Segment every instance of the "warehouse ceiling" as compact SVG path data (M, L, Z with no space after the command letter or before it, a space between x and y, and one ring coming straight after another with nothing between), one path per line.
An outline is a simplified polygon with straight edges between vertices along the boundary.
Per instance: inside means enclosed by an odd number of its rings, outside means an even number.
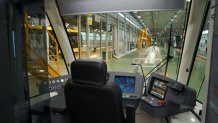
M141 21L141 24L144 25L145 28L148 28L153 37L157 37L159 35L165 36L169 35L169 30L171 23L172 25L172 30L173 34L177 35L181 35L183 31L185 22L185 15L186 11L184 10L181 10L177 11L159 11L141 12L133 12L131 13L134 17L138 19L138 21Z

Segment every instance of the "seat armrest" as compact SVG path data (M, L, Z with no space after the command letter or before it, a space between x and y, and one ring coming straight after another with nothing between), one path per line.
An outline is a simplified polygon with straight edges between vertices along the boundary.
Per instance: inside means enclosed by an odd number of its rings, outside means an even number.
M126 123L135 123L135 107L132 105L127 105L126 108Z

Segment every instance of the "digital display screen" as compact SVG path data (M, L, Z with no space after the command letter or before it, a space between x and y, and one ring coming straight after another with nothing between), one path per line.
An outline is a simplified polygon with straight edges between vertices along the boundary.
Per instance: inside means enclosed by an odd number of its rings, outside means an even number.
M115 82L121 89L123 93L134 93L135 87L135 77L133 76L115 76Z
M154 79L154 81L153 81L151 86L150 87L150 94L160 99L164 99L167 89L167 83L164 81L158 79Z

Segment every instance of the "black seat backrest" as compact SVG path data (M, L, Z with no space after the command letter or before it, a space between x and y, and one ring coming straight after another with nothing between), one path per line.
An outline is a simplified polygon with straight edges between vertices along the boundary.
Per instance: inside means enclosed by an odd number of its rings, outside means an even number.
M122 94L120 88L112 82L107 82L107 67L105 62L103 61L81 60L77 60L71 63L71 67L72 81L67 83L65 86L65 95L68 113L72 123L124 123L125 121L122 108Z

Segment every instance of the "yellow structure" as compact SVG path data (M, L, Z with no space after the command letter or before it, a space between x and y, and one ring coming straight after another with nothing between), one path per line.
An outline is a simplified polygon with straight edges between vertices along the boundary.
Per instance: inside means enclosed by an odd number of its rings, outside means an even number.
M145 42L143 43L147 46L145 47L149 47L151 44L151 35L149 33L148 29L146 29L144 30L139 32L138 43L137 44L137 48L140 48L138 49L142 48L143 42Z
M32 25L28 24L28 17L26 13L24 18L25 24L24 23L26 38L25 40L26 46L26 51L27 59L30 59L30 61L28 61L27 66L28 72L29 72L34 76L41 80L47 80L48 78L48 74L52 77L56 77L60 76L59 71L59 57L58 55L59 51L58 44L56 40L53 35L49 32L49 28L47 29L46 28L45 26L36 25ZM51 39L55 44L56 54L52 53L54 52L49 51L49 59L54 62L55 62L56 66L56 69L55 69L50 65L48 64L46 59L45 59L41 56L40 55L37 51L37 50L32 47L31 48L30 41L30 30L43 30L43 29L47 30L47 31L49 36ZM34 60L32 59L31 61L31 56L34 56Z

